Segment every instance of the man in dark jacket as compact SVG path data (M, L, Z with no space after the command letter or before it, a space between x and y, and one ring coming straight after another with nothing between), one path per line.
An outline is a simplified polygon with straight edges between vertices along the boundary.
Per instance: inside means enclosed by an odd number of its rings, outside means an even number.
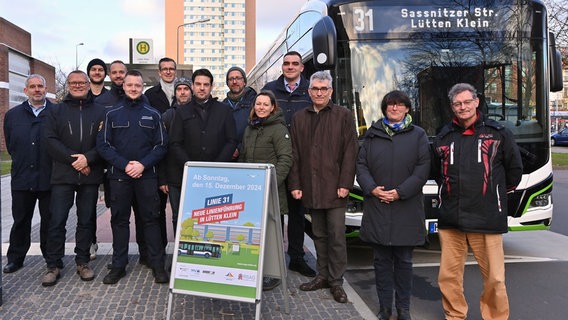
M345 213L349 192L354 182L358 144L357 143L355 123L352 113L348 109L335 105L331 102L332 86L332 78L328 72L320 71L312 75L310 81L310 95L314 105L297 112L294 116L291 129L293 152L293 164L288 179L288 188L295 199L301 200L304 206L309 209L312 219L312 228L317 255L317 267L318 275L311 281L300 285L300 291L312 291L329 287L335 300L340 303L347 303L347 296L342 286L343 278L347 265L347 257L345 233Z
M126 97L123 87L124 79L127 72L126 65L120 60L115 60L110 65L110 71L109 75L111 82L111 89L106 92L95 99L95 102L109 108L114 106ZM133 201L132 207L134 212L135 222L136 241L138 245L139 255L139 263L143 265L148 265L147 258L147 246L144 239L143 229L143 223L140 218L138 209L136 205L136 201ZM110 186L107 179L105 177L104 186L105 203L107 207L110 207ZM148 103L148 98L144 95L141 96L142 101ZM106 267L112 268L112 264L110 264Z
M68 94L62 103L58 104L48 115L46 126L46 139L48 146L48 150L53 160L52 176L51 215L47 246L47 271L42 280L42 286L50 286L55 284L60 276L60 271L63 267L63 259L65 252L66 225L70 209L75 201L77 209L76 244L75 250L76 256L77 271L82 281L90 281L94 279L94 273L88 265L93 235L94 226L92 222L96 213L96 205L98 198L98 187L103 181L103 162L96 150L96 136L104 111L104 106L93 103L93 97L89 93L89 83L87 74L82 71L76 70L70 73L67 79Z
M49 222L51 159L48 154L45 142L43 140L46 115L54 105L46 98L46 82L43 76L36 74L32 74L25 81L24 93L28 96L28 100L6 112L3 123L6 148L12 159L11 174L11 190L13 223L10 232L9 245L7 253L7 264L3 269L3 273L13 273L22 267L31 243L31 225L35 207L37 201L41 218L40 227L40 248L45 259L46 256L46 245Z
M298 111L310 106L312 102L308 93L309 83L302 75L304 68L301 55L295 51L289 51L284 56L282 66L282 75L277 79L266 84L262 89L262 91L268 90L273 92L276 97L278 105L284 114L286 124L289 130L291 125L293 115ZM304 244L305 216L306 211L301 201L293 198L290 193L287 193L288 211L287 231L288 237L288 254L290 257L289 269L309 277L314 277L317 273L304 261Z
M184 168L176 163L175 156L169 148L166 156L160 164L159 169L160 174L158 183L161 192L168 195L170 199L170 203L172 210L172 222L174 233L177 227L179 205L181 197L181 188ZM176 79L174 86L175 96L175 101L171 108L162 114L162 119L169 136L172 132L172 126L177 113L177 109L188 107L192 97L191 83L190 79L182 78Z
M175 100L174 80L176 79L176 62L172 59L168 57L164 57L159 60L158 66L160 79L158 84L146 90L144 94L147 98L151 106L156 109L162 114L170 108ZM167 193L162 192L158 192L160 199L160 228L164 247L166 247L168 242L167 235L166 217Z
M463 319L467 317L468 306L463 293L463 271L469 245L479 265L483 278L483 293L480 298L481 315L483 319L509 319L509 306L505 283L504 253L501 233L507 232L507 193L515 189L522 177L522 164L520 154L511 131L498 122L490 119L477 110L479 103L475 88L471 84L460 83L453 86L449 92L451 108L455 115L451 123L445 126L434 140L433 172L440 187L440 203L439 234L442 251L438 281L442 296L442 300L446 319Z
M159 225L158 177L156 167L159 161L165 156L167 149L167 136L159 112L150 106L142 100L143 80L141 73L133 70L126 73L124 84L124 89L126 97L115 106L106 112L101 130L97 138L97 150L108 163L107 174L109 179L111 199L111 224L113 236L113 258L111 271L103 279L104 284L115 284L126 275L126 267L128 260L129 224L132 202L136 201L144 230L144 235L148 253L148 264L152 269L156 283L167 283L170 279L164 268L165 251L162 243Z
M232 111L235 122L237 138L237 147L232 159L237 160L239 156L239 150L242 143L244 132L247 126L250 113L257 93L253 88L247 86L247 79L244 70L235 66L229 69L226 74L226 83L230 90L227 92L227 96L222 102L229 105Z
M188 161L198 161L227 162L231 161L236 145L236 135L234 118L229 107L211 96L213 81L213 76L208 69L200 69L193 72L192 79L194 96L187 107L179 108L173 121L170 146L178 166L182 167Z

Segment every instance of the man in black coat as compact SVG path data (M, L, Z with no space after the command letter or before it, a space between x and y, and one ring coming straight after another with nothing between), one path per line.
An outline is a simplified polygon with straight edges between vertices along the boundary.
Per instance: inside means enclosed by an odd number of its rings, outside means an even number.
M93 98L89 91L89 80L87 74L82 71L76 70L70 73L67 79L68 94L62 103L58 104L48 115L46 126L46 139L48 146L48 150L53 160L51 181L52 185L51 204L50 208L51 214L47 246L47 270L42 279L42 286L51 286L55 284L60 276L60 271L63 267L63 259L65 252L66 225L70 209L75 201L77 217L75 256L77 271L82 281L90 281L94 279L94 273L88 265L93 237L94 226L92 222L96 213L99 186L103 181L103 174L104 162L96 150L96 138L105 108L101 105L94 103Z
M158 64L160 81L157 85L147 89L144 94L148 99L151 106L158 110L161 115L170 108L175 100L174 80L176 79L176 62L172 59L168 57L165 57L160 59ZM167 193L161 191L158 192L160 199L160 228L164 247L167 246L168 240L167 241L166 217Z

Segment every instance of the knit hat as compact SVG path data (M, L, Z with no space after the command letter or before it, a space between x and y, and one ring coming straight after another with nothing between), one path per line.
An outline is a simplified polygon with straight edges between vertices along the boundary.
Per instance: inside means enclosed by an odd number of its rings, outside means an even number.
M176 90L179 85L185 85L189 87L191 90L191 87L192 83L190 79L183 77L179 78L175 78L177 79L174 81L174 90Z
M107 73L107 67L103 60L99 59L100 58L95 58L90 61L87 66L87 73L88 75L90 70L94 65L98 65L102 66L103 69L106 77Z
M226 80L227 86L229 83L229 74L233 71L239 71L241 74L243 78L245 85L247 84L247 80L245 71L242 68L235 66L229 69L226 74Z

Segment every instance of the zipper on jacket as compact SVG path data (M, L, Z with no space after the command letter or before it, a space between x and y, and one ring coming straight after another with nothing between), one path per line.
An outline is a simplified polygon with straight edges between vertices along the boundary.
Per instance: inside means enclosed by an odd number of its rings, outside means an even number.
M450 147L450 165L453 165L454 163L454 143L456 142L451 142Z
M499 190L499 185L497 185L496 188L496 193L497 201L498 211L501 212L502 212L501 202Z
M83 115L82 111L83 107L83 100L80 100L79 110L80 110L79 128L80 132L80 140L82 146L83 132Z
M478 139L477 154L477 159L478 163L481 163L482 161L482 140L480 139Z

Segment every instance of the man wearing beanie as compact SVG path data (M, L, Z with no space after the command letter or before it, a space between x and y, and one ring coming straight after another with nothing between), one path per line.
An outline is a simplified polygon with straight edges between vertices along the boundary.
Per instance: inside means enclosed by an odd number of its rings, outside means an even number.
M87 72L90 82L90 89L91 93L95 98L109 90L104 87L104 81L107 74L107 67L103 60L99 59L100 58L95 58L90 61L87 66Z
M169 148L166 154L166 156L159 164L158 186L162 193L167 194L170 200L170 204L172 209L172 221L174 233L175 233L177 226L179 205L181 197L181 190L184 166L177 165L174 153ZM182 77L175 79L174 84L175 100L171 108L162 114L162 120L169 136L172 134L172 126L178 110L188 108L192 98L192 84L189 78Z
M233 116L235 120L237 139L237 147L233 155L233 160L237 159L239 155L239 149L241 145L244 132L248 122L248 118L257 92L252 88L247 86L247 79L244 70L239 67L234 66L229 69L226 74L226 83L230 90L227 93L227 97L222 101L231 107Z
M98 58L94 58L88 63L87 68L87 73L90 83L90 93L93 97L93 99L99 96L109 90L104 87L104 81L107 74L107 67L103 60ZM91 222L94 227L93 236L93 242L90 249L90 259L92 260L96 259L96 255L98 248L96 233L96 217L95 215L93 221Z

